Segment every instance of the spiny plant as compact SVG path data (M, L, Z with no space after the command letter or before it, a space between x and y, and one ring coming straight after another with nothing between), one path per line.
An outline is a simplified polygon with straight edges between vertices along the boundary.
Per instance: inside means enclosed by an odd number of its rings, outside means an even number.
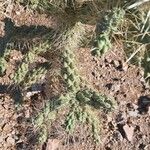
M115 109L114 108L115 104L116 105L112 99L110 99L106 96L99 93L94 90L90 89L86 88L88 89L81 90L77 93L76 94L76 98L81 104L81 106L83 102L85 105L85 103L90 105L93 106L98 109L103 108L109 110Z
M85 35L85 30L82 24L80 23L76 23L74 27L72 29L69 34L67 32L67 41L65 47L64 45L63 57L62 61L63 61L62 75L67 84L67 86L69 93L68 93L70 96L69 105L68 105L70 110L66 118L66 128L68 132L73 131L76 125L76 122L81 120L82 117L84 121L89 119L88 118L93 118L93 120L99 120L97 116L95 115L91 116L91 113L87 111L85 114L85 111L87 106L92 108L95 109L99 106L98 110L101 107L109 110L113 109L114 103L112 103L110 99L103 95L99 94L95 90L91 90L88 88L84 90L82 90L81 85L82 81L76 68L76 62L75 58L74 51L81 42ZM93 130L93 137L97 139L99 138L96 135L96 131L98 127L96 123L95 124L89 121L86 121L92 126ZM88 116L87 118L83 117ZM87 87L86 84L85 87Z
M93 139L94 137L95 142L99 142L99 129L100 121L97 114L97 110L101 108L106 110L109 111L113 110L114 106L116 105L114 101L113 100L108 98L104 95L102 95L94 90L90 89L86 89L82 90L80 89L72 98L70 102L70 111L67 116L66 121L66 127L67 131L72 132L73 132L76 125L77 125L77 121L81 122L82 123L87 123L91 125L92 129Z
M26 75L25 80L23 83L24 87L28 88L29 87L35 83L43 77L43 74L44 76L47 72L47 69L43 67L38 67L40 68L36 68L34 69Z
M4 75L6 69L7 63L7 62L4 57L0 57L0 74L1 76Z
M76 67L76 61L74 53L78 46L82 44L82 40L85 38L86 34L84 25L82 23L78 22L62 36L62 56L61 54L62 60L62 76L66 84L65 83L67 90L65 94L61 94L58 98L54 100L50 100L40 113L33 119L35 127L41 129L43 125L50 121L54 121L52 119L47 116L53 117L51 116L55 116L51 114L57 114L57 112L65 108L65 109L69 109L69 111L66 117L65 121L66 129L69 133L73 132L77 124L77 122L86 123L90 124L91 125L93 138L95 139L95 142L99 142L99 128L100 122L97 114L99 109L103 108L104 109L108 111L112 110L115 106L115 101L114 103L112 99L107 98L106 96L99 93L93 89L88 88L88 86L84 85L83 87L82 82L82 80L79 75L78 71ZM53 107L50 106L55 106Z
M46 124L49 124L56 119L57 112L63 109L68 107L70 110L68 114L67 115L65 122L66 126L66 131L70 132L71 134L74 130L77 124L77 122L83 123L87 123L91 125L93 137L96 143L100 141L99 136L100 126L99 128L100 122L100 121L97 114L97 110L101 108L105 109L106 110L113 110L115 103L112 99L107 98L106 96L92 90L80 90L79 92L75 94L71 92L60 96L58 99L51 100L46 103L44 108L38 114L33 120L34 127L40 130L42 130L43 126L46 126ZM43 135L39 134L38 139L39 142L41 142L41 137L43 140ZM47 134L48 133L44 134L47 135Z
M47 126L51 126L49 125L56 119L58 110L60 110L68 105L70 100L70 94L67 94L59 96L59 98L50 100L46 102L44 108L39 112L37 113L39 114L35 116L32 120L33 124L36 129L38 129L39 132L38 137L38 141L39 143L43 143L47 140L48 132L47 134L48 130L47 132ZM41 134L41 130L42 132L44 134Z
M39 112L37 116L35 116L37 117L33 119L33 123L34 127L38 129L39 130L38 134L38 138L37 139L39 143L43 143L46 142L48 134L47 128L45 123L52 123L50 122L56 118L56 112L58 111L54 110L54 112L51 107L52 106L51 101L49 102L47 102L45 106L41 112Z
M123 9L119 8L114 8L114 9L107 13L101 21L101 23L98 23L97 26L97 35L95 41L95 47L91 50L93 55L101 56L103 54L108 51L111 47L111 42L110 38L113 33L117 31L118 26L121 22L123 19L125 13Z
M100 142L100 135L99 137L100 129L100 121L98 117L95 117L96 112L93 111L90 107L86 106L83 111L82 117L83 121L86 120L86 122L90 124L92 128L93 136L93 138L97 144L98 143Z
M47 101L44 107L41 111L42 112L39 112L37 116L32 120L35 127L38 128L39 128L46 123L47 120L54 120L56 116L57 110L61 105L62 103L62 99L64 99L60 97L60 98ZM64 102L63 103L64 105Z
M51 100L47 105L48 106L44 107L42 112L34 119L34 126L40 128L42 124L43 124L46 122L45 118L49 118L48 116L52 117L52 113L56 113L59 108L60 111L60 109L68 106L70 102L74 97L74 91L80 90L79 89L79 80L80 80L78 75L76 72L75 60L74 51L78 46L81 42L81 39L84 34L85 36L85 30L83 24L79 23L77 23L74 27L65 33L64 34L62 37L62 41L61 45L62 45L64 51L62 51L62 60L63 66L62 71L62 75L70 92L67 93L62 95L56 100L55 101ZM55 103L58 102L57 104ZM53 107L55 108L52 108Z
M38 135L38 139L39 143L43 143L46 142L48 135L48 131L46 130L48 130L46 125L43 125L41 129L40 130L39 134Z
M77 71L78 70L76 66L75 54L75 50L78 49L79 45L81 45L83 40L86 38L87 33L84 26L81 22L77 22L73 27L63 34L62 39L63 42L61 44L63 48L62 53L62 58L61 56L62 64L62 75L68 88L68 90L76 92L79 90L80 80L80 78Z
M38 54L43 53L47 50L48 47L49 49L49 45L47 43L43 43L38 46L34 47L33 48L33 49L29 51L28 52L24 57L22 62L19 66L15 73L12 77L13 80L15 84L19 85L24 81L27 74L29 70L29 65L34 62L35 58ZM42 70L39 70L35 71L34 73L33 75L38 75L36 74L35 73L37 73L37 71L39 71L40 74ZM33 77L32 75L32 81L33 80L37 80L35 79L39 77L35 76ZM29 81L31 81L30 79ZM29 77L28 78L29 80Z
M76 23L76 24L71 30L66 33L65 38L67 42L65 44L63 49L65 50L62 53L63 64L62 73L64 79L65 79L68 89L72 91L77 91L79 90L80 78L77 72L77 69L75 63L75 59L74 50L77 49L79 44L81 44L81 41L84 37L86 33L85 30L84 26L79 22L80 23Z
M74 55L72 51L71 53L66 51L65 51L63 55L64 56L63 61L63 67L62 74L63 72L63 77L65 80L69 90L75 91L75 90L79 89L79 85L80 79L77 73L76 72L76 66L75 68L74 63L75 59L74 61Z
M7 44L6 50L5 48L4 54L0 56L0 74L1 76L4 75L5 72L7 67L7 58L10 54L11 50L8 46Z

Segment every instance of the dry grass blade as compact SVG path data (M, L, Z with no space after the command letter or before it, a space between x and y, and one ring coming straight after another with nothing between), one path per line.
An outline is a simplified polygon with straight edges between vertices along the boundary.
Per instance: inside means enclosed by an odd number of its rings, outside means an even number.
M131 54L131 56L127 59L125 63L128 63L140 50L143 50L143 47L146 45L141 45L135 52Z
M127 9L131 9L139 6L145 3L150 1L150 0L142 0L138 1L131 5L127 7Z
M145 28L145 32L144 29L145 27L148 22L150 22L150 11L148 11L147 16L145 19L143 26L141 29L141 32L144 32L142 38L142 40L145 36L145 35L149 33L150 35L150 32L148 32L150 29L150 25L148 25L146 29Z

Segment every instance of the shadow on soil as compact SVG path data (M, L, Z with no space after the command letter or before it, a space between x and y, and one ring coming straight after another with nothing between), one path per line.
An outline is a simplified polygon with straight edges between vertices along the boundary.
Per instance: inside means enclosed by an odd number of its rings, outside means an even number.
M5 24L5 29L4 27L5 32L5 36L1 37L0 38L0 56L2 57L4 55L6 47L7 47L7 44L11 42L15 39L19 40L18 41L22 39L23 38L28 39L32 41L32 39L39 37L40 38L45 35L52 31L53 30L44 26L28 26L24 25L20 27L16 27L14 23L8 18L6 18L3 20Z
M22 93L19 87L13 88L16 86L12 85L4 85L0 84L0 94L6 94L6 93L10 95L14 101L15 104L21 104L21 103L23 99Z
M9 43L14 42L15 38L19 42L20 39L24 38L32 42L33 39L39 37L40 41L41 40L43 39L41 38L45 36L53 30L44 26L28 26L24 25L20 27L16 27L14 23L13 23L11 19L7 18L4 19L5 26L4 31L5 29L5 35L2 37L0 37L0 57L4 57L5 51ZM21 88L15 85L5 85L1 83L0 84L0 94L2 94L6 93L10 95L14 100L15 103L17 104L22 102L23 98ZM13 47L14 49L16 48L14 47ZM2 77L3 79L3 76Z
M5 28L5 35L2 37L0 37L0 57L4 57L5 51L9 43L13 42L17 37L17 41L18 41L22 38L24 38L31 41L31 43L33 39L39 37L40 42L42 40L44 40L40 38L43 37L52 31L52 29L48 28L47 28L44 26L26 26L16 27L12 21L11 20L11 19L6 18L5 20L4 18ZM15 105L17 106L22 104L23 100L23 92L22 88L18 85L11 84L9 85L5 85L5 83L0 83L0 94L8 94L13 100ZM25 136L27 139L27 143L30 143L30 145L29 145L24 142L19 142L16 146L18 150L27 149L28 149L29 146L31 149L35 149L31 147L34 147L35 143L37 143L37 137L38 137L37 133L34 133L34 131L33 127L28 127L30 128L25 129ZM19 125L25 124L28 121L18 117L17 120ZM45 63L41 64L38 64L38 66L40 66L42 65L47 68L50 67L49 64ZM21 132L20 136L23 134ZM2 78L4 77L6 76L2 76ZM29 121L30 122L31 122L30 118ZM24 50L23 53L25 53ZM20 131L22 132L24 131ZM32 90L33 92L33 89Z
M140 114L147 113L149 111L150 103L150 96L141 96L138 101L138 109L140 113Z
M14 38L18 37L19 38L28 38L32 40L34 38L43 36L51 32L52 30L43 26L32 26L28 27L28 26L15 27L13 22L10 19L6 18L5 20L4 18L5 26L5 35L4 37L0 37L0 57L3 57L5 52L6 47L7 49L7 44L8 44L14 40ZM14 104L17 105L18 105L22 104L23 100L23 91L19 85L9 84L11 85L5 85L4 83L0 83L0 94L8 94L14 100ZM35 130L31 127L27 128L27 129L25 137L27 138L29 143L34 146L37 141L37 134L33 132ZM16 146L18 150L27 149L30 145L27 144L23 142L19 143ZM42 67L49 68L50 66L50 64L46 62L44 63L37 64L37 67ZM19 118L17 118L18 124L23 124L22 118L17 117ZM43 96L44 94L44 92L40 89L36 89L35 91L39 90L39 91L43 92ZM41 87L38 85L36 85L36 87ZM33 88L32 91L34 91ZM4 77L3 75L2 78ZM32 147L31 149L33 149Z

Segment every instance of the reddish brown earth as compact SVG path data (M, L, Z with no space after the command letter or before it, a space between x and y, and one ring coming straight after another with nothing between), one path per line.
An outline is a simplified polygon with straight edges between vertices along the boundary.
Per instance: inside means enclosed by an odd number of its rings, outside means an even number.
M15 139L17 138L16 135L17 134L15 129L16 123L17 114L15 113L15 109L13 103L13 101L8 95L4 94L0 94L0 115L1 113L0 118L0 149L3 150L14 150L15 146Z

